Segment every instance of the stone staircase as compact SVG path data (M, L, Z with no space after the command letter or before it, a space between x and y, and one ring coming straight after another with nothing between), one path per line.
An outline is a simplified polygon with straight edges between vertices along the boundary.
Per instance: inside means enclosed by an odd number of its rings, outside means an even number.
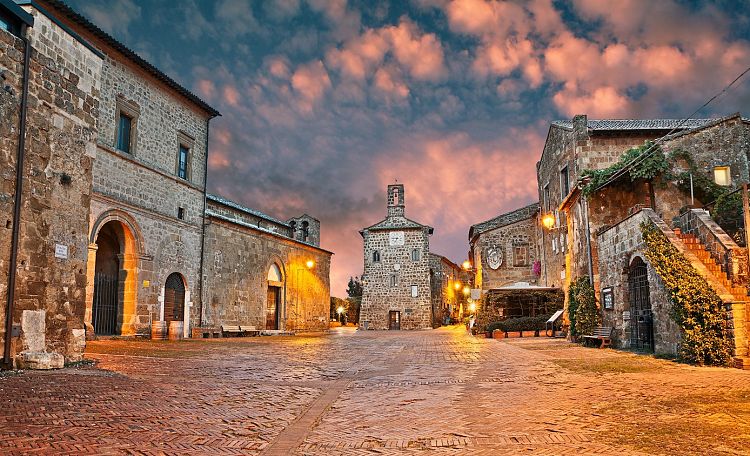
M711 286L716 289L730 312L729 323L735 335L735 354L733 362L735 368L750 370L750 350L747 343L745 327L750 320L750 306L747 305L750 300L747 287L733 283L729 273L723 265L714 257L709 249L702 243L698 237L690 233L682 233L680 229L673 230L689 253L697 257L711 276L706 278Z

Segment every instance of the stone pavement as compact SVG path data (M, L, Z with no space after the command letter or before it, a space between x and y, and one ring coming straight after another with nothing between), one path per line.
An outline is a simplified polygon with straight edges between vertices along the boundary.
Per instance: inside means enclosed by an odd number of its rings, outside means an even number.
M563 341L540 338L493 340L471 337L460 327L414 332L356 332L342 327L329 335L198 340L173 342L107 340L89 343L86 358L96 360L96 366L79 366L58 371L13 373L0 375L0 454L260 454L269 455L432 454L579 454L750 454L750 373L733 369L692 367L623 352L582 348Z

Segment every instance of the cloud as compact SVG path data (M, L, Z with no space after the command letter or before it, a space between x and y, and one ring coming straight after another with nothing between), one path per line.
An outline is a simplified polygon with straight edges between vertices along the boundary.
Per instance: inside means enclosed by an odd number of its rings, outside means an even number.
M119 38L130 38L129 30L130 25L141 17L141 7L137 5L131 0L113 0L109 1L95 0L86 3L82 9L83 13L94 23L103 30Z
M291 78L291 84L300 100L299 107L302 112L309 113L331 87L331 81L322 61L319 60L299 66Z

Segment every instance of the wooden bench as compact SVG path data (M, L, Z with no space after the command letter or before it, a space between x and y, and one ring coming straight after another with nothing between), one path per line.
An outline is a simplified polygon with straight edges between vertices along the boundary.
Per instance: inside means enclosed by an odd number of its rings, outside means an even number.
M238 336L242 334L242 330L240 326L238 325L223 325L222 324L221 329L222 334L233 334Z
M254 326L241 325L240 327L242 335L259 336L261 331Z
M594 330L592 335L583 335L583 338L589 340L601 340L600 348L604 348L611 345L611 338L613 327L605 326L599 326Z

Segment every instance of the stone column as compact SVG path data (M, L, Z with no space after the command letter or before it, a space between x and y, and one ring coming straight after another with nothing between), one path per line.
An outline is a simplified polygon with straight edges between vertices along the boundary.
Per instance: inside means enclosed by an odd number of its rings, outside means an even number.
M88 245L87 268L86 274L87 278L86 293L85 300L86 306L85 310L84 321L86 332L86 338L90 340L95 336L92 323L93 313L94 287L96 257L98 246L95 242Z

